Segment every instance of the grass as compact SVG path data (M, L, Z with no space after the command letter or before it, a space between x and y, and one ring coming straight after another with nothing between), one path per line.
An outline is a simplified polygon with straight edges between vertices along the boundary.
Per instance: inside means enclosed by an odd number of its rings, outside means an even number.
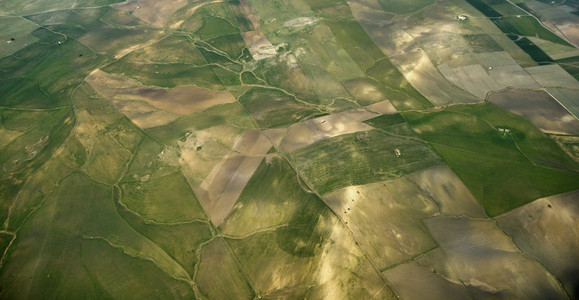
M316 110L296 100L295 98L277 90L260 88L253 88L239 98L239 103L244 106L262 128L269 128L287 126L299 121L306 117L318 113Z
M142 182L124 183L121 186L123 193L121 201L130 209L142 215L145 219L162 223L172 223L187 222L195 219L206 218L202 209L185 178L180 172L157 178L146 180L141 177ZM146 176L151 174L144 174L141 176Z
M74 38L81 42L90 48L101 54L114 55L121 53L125 49L134 45L147 42L152 39L161 38L161 31L143 26L138 28L123 26L116 26L104 23L101 19L104 16L110 15L109 20L116 18L105 9L84 10L65 10L55 11L27 16L28 19L37 23L50 31L64 35L68 38ZM124 20L125 23L137 23L136 18L132 17L132 19ZM131 18L127 14L124 18Z
M436 2L432 0L378 0L383 9L387 12L395 14L408 14L419 10L430 5Z
M563 45L568 46L572 46L569 44L560 37L550 31L541 25L534 17L530 16L526 16L524 17L507 17L500 19L511 23L523 36L536 36L542 39Z
M324 22L330 29L336 38L338 45L342 47L366 74L368 76L378 81L382 86L380 89L390 98L393 105L400 109L408 109L413 108L418 109L432 107L431 103L408 83L399 71L373 42L360 24L352 20L329 20Z
M403 113L404 117L420 136L432 144L435 150L466 184L478 201L482 204L489 215L494 216L515 208L538 198L579 188L578 175L565 169L570 168L577 169L578 165L552 141L527 120L517 115L505 111L490 103L482 104L455 106L448 109L430 113L409 112ZM511 130L509 134L502 133L495 128L506 128Z
M397 178L433 165L440 163L440 159L422 142L412 139L395 137L377 130L344 135L321 141L292 152L291 156L298 171L304 175L312 186L321 194L327 193L340 188L352 185L358 185ZM396 149L402 154L397 158Z
M186 37L178 35L172 35L152 45L145 48L141 51L134 52L130 54L137 61L141 59L153 63L174 63L196 65L201 65L208 64L204 57L195 45Z
M137 231L152 241L165 251L172 257L188 272L190 276L193 276L195 267L198 262L195 251L202 243L209 240L212 235L208 224L201 222L194 222L178 224L166 224L152 223L141 217L129 211L121 205L117 205L117 209L122 217Z
M81 298L106 296L125 298L130 296L144 297L157 294L166 297L192 297L192 291L188 284L171 277L183 277L182 271L170 257L157 246L134 231L120 217L113 206L111 188L91 181L88 177L76 174L63 181L46 200L45 204L22 227L3 267L2 281L3 285L2 296L10 298L34 298L49 294L64 298ZM80 262L72 265L70 260Z
M212 107L202 112L199 112L179 119L167 125L147 129L146 132L163 143L168 145L175 141L184 137L193 130L200 130L224 124L229 124L235 127L248 128L254 128L255 125L251 117L239 103L231 103Z
M263 84L263 81L259 80L255 75L254 73L245 71L241 75L241 79L244 84Z
M246 48L245 42L240 34L236 33L237 34L223 35L207 40L205 41L208 43L220 50L224 52L228 55L233 59L240 57L243 53L244 48Z
M214 90L222 90L223 86L211 67L207 66L202 66L198 67L180 63L158 64L143 64L122 59L115 63L104 68L103 71L110 73L118 73L134 79L145 85L151 85L170 88L182 85L194 85Z
M570 74L576 79L579 80L579 56L575 56L577 57L566 58L566 59L557 60L557 63Z
M471 49L476 53L494 52L503 51L503 49L490 35L486 34L466 34L462 36L466 41Z
M84 45L72 39L65 40L62 36L40 28L32 33L41 41L21 49L11 56L0 59L0 65L4 66L0 72L0 76L5 80L10 80L17 85L5 88L9 94L2 93L0 101L17 104L17 100L24 99L24 105L39 107L49 107L56 100L53 94L74 86L78 85L90 71L109 60L105 57L94 53ZM36 96L34 100L26 99L28 90L35 91L31 94ZM42 99L48 103L41 103Z
M37 208L41 206L47 195L51 193L61 180L63 180L81 167L86 159L86 152L83 146L75 137L71 137L62 145L62 149L50 159L27 177L27 181L22 185L19 193L15 198L13 206L10 212L10 218L7 224L7 229L12 232L20 228L29 217Z
M0 58L7 56L28 45L38 41L35 37L30 34L33 31L39 27L37 25L23 18L15 17L0 17L0 41L3 47L0 47Z
M0 153L0 165L4 174L0 179L6 179L19 173L28 174L33 170L37 168L45 162L64 141L68 137L73 124L71 109L64 108L45 119L43 123L36 126L14 140L8 145L5 146Z
M233 26L228 20L216 17L210 16L203 16L203 24L194 34L200 38L206 40L210 40L222 36L237 34L241 33L238 28Z
M23 1L7 1L0 3L0 13L14 15L23 15L36 13L44 11L71 8L72 6L81 7L91 7L102 6L115 3L122 2L121 0L83 0L79 1L67 0L25 0Z
M0 80L0 104L7 107L30 108L37 108L41 109L55 107L66 101L61 98L55 97L44 92L39 83L34 79L23 77L12 78Z
M240 29L243 32L251 31L255 30L252 23L249 20L246 16L239 0L229 0L228 2L234 14Z
M579 188L579 177L575 174L558 170L535 167L529 164L521 164L462 151L435 145L435 151L443 157L447 163L457 174L475 197L484 207L490 217L496 216L528 203L536 199L573 190Z
M58 110L30 110L8 109L0 109L0 118L3 125L6 129L17 131L26 132L34 127L43 120L48 117L54 113Z
M381 116L364 121L364 123L368 124L376 128L383 129L387 127L405 122L404 118L398 113L394 114L390 114L382 115Z
M222 238L218 238L203 247L201 254L201 261L197 275L196 282L200 292L203 296L209 299L222 299L245 298L249 299L254 297L254 292L242 272L243 269L239 266L234 255L230 251L228 246Z
M229 216L221 227L223 232L229 235L238 236L246 235L261 229L292 223L298 226L302 220L309 225L311 217L315 219L315 214L307 212L312 211L312 207L318 207L321 200L313 194L305 192L300 185L297 175L288 163L282 157L274 156L269 162L263 161L246 186ZM302 219L298 219L299 215L306 216Z

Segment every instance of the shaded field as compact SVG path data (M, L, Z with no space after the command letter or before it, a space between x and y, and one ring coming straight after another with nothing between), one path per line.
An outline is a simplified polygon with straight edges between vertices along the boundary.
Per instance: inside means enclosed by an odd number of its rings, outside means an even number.
M579 225L577 219L579 212L579 206L576 200L579 195L579 191L567 193L540 199L499 216L495 218L499 227L512 238L514 243L526 254L538 260L558 278L571 298L577 297L576 280L576 275L579 271L575 263L579 258L576 250L579 242Z
M562 68L564 69L576 79L579 80L579 56L574 57L558 60L557 61Z
M307 211L294 213L294 218L287 227L254 234L243 239L226 239L247 273L256 290L265 297L278 297L301 298L306 297L321 298L329 296L333 298L349 298L353 297L395 299L394 294L375 268L370 263L348 231L335 215L324 206L321 200L309 202Z
M502 108L526 118L543 131L562 134L575 135L579 134L579 121L545 91L537 91L511 90L506 91L491 93L487 100L497 105Z
M458 279L469 290L469 294L484 298L498 295L508 298L541 298L562 299L566 296L555 277L538 262L522 254L508 236L498 227L494 221L486 219L469 219L465 217L433 217L424 221L430 233L440 247L443 256L440 261L434 261L434 266L442 266L441 274L446 275L444 269L449 268L453 270L450 277ZM433 264L432 260L427 264Z

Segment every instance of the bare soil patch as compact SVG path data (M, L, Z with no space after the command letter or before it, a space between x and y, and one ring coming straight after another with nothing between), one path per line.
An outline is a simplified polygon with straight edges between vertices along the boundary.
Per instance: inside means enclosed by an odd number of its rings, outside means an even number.
M143 101L164 111L180 115L187 115L204 110L214 105L235 102L235 98L229 91L214 91L207 89L194 86L181 86L169 89L152 86L143 86L136 81L125 77L121 75L114 75L98 70L96 70L87 77L86 81L100 94L108 98L119 100L130 100Z

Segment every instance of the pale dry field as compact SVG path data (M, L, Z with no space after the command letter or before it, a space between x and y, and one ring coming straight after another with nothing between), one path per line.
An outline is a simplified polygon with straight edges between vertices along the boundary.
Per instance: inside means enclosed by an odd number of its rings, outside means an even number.
M377 264L378 268L382 269L405 260L436 247L436 243L431 238L421 220L434 215L438 212L435 204L419 192L414 185L403 178L395 180L380 182L359 186L350 186L323 196L324 202L334 210L347 225L372 260Z
M163 88L152 86L143 86L138 82L120 75L107 73L99 70L95 70L85 79L97 92L105 97L119 101L124 100L143 101L164 111L175 114L182 115L187 115L204 110L215 105L236 102L235 97L228 91L214 91L207 89L194 86L179 86L172 89Z
M406 23L405 17L394 17L379 9L375 9L376 5L367 1L363 3L350 1L348 3L356 20L360 23L377 46L389 57L391 61L402 73L406 79L410 83L431 102L436 106L445 105L454 102L476 102L480 100L446 80L440 73L425 50L426 45L420 45L419 40L425 36L457 32L456 24L451 18L446 22L436 19L444 24L433 26L427 23ZM438 16L440 8L438 4L428 8L434 10Z
M285 136L280 145L280 150L288 153L319 141L341 135L362 131L372 130L373 127L361 122L378 116L378 114L369 112L362 109L358 109L321 117L294 124L289 127Z
M235 142L243 132L244 130L230 125L220 125L201 130L196 130L192 129L185 139L177 141L181 155L179 158L179 163L190 184L194 187L198 187L209 174L214 167L230 152Z
M386 99L385 95L374 85L369 82L365 80L355 79L343 82L342 84L349 94L357 101L362 104L367 103L374 103Z
M475 219L438 216L424 220L427 227L441 249L446 262L456 272L458 277L476 297L491 297L529 299L565 299L566 295L556 278L538 262L522 254L510 238L496 224L493 220L485 219Z
M507 110L522 116L530 121L540 129L545 132L561 134L575 135L579 134L579 120L572 115L545 91L541 90L506 90L504 91L491 93L488 98L489 101Z
M170 21L173 14L178 10L188 4L188 0L132 0L113 5L112 6L118 9L128 12L132 12L133 15L145 22L155 27L164 27Z
M402 299L438 299L442 300L453 299L472 299L467 290L460 282L453 282L448 280L440 274L435 273L431 270L426 268L415 262L410 262L398 266L384 273L388 281Z
M229 239L229 243L236 253L240 256L240 260L254 286L264 298L308 298L317 299L321 298L334 299L370 298L395 299L394 295L387 284L364 254L351 234L335 215L326 210L320 214L312 235L322 234L323 242L316 247L314 255L302 256L293 255L278 246L281 241L276 242L279 229L255 234L241 240ZM305 244L317 241L303 240Z
M436 244L424 226L423 219L439 215L447 215L477 217L482 218L486 217L483 209L456 175L447 166L435 166L406 176L398 179L344 188L323 196L324 200L344 221L373 261L382 269L411 258L436 247Z
M374 104L366 106L365 109L370 110L368 111L375 112L381 114L393 114L397 112L396 108L393 106L389 100L385 100Z
M129 118L134 124L143 129L166 125L178 119L180 115L169 113L159 109L143 101L133 101L113 100L112 102L118 110Z
M463 56L458 60L449 62L438 66L439 71L450 81L461 88L480 98L485 99L489 92L500 90L508 87L521 88L541 88L541 85L505 51L481 53L468 54Z
M254 130L247 130L237 139L231 150L211 171L195 192L201 204L215 226L219 226L232 210L239 196L255 171L269 150L272 146L268 139L258 131Z
M540 199L499 216L495 218L499 227L507 233L524 253L537 260L557 276L572 299L578 297L576 287L579 270L577 263L579 259L579 220L579 190L572 192Z
M476 218L482 218L486 217L483 207L477 201L457 175L447 166L435 166L406 176L407 180L414 183L421 193L434 201L442 215L466 216Z
M556 64L551 65L546 65L542 66L530 67L525 69L541 86L546 87L561 87L579 89L579 81L578 81L560 66Z

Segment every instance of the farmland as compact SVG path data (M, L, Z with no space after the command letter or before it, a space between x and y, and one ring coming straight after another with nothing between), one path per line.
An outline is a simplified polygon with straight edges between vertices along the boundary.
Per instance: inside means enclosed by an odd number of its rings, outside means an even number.
M523 118L508 113L489 103L473 106L465 106L429 113L405 113L404 115L414 129L425 139L431 143L435 150L466 184L474 195L485 208L489 215L496 215L543 196L577 189L577 175L567 169L577 169L576 164L551 140ZM510 192L510 202L497 200ZM527 179L519 181L520 177ZM508 134L503 130L508 129Z
M577 268L577 192L579 188L579 114L578 49L574 43L575 2L566 1L571 12L536 1L468 0L231 0L225 1L173 0L0 0L0 299L452 299L532 299L576 297L574 272Z

